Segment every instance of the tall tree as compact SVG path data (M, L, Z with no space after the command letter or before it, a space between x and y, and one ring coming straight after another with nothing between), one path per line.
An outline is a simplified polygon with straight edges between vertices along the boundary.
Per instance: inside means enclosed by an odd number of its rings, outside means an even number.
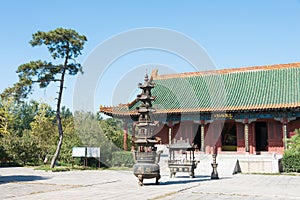
M45 88L52 82L58 82L59 84L56 111L56 120L59 136L57 147L52 159L50 167L53 168L60 152L63 140L63 129L61 117L61 104L66 74L75 75L79 72L82 72L82 64L76 63L75 59L81 54L84 44L87 40L84 35L79 35L76 31L71 29L58 28L47 32L39 31L33 34L30 43L33 47L38 46L45 45L54 60L60 60L62 64L54 64L50 62L38 60L27 63L20 66L17 71L20 80L12 87L5 90L2 96L12 95L17 101L27 97L32 92L33 84L38 84L40 88Z

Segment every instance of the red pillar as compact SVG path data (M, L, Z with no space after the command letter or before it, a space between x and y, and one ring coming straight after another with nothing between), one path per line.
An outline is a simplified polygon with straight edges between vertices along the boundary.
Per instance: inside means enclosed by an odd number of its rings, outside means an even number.
M216 139L217 139L216 142L215 147L216 145L217 151L217 152L221 152L222 150L222 142L221 138L222 140L222 135L221 135L224 124L223 125L222 127L220 123L219 122L217 126Z
M250 124L252 125L249 124L249 147L250 147L249 152L250 154L254 154L255 150L256 152L255 145L255 134L254 129L255 131L254 123Z
M287 127L288 121L286 117L285 116L282 120L282 130L283 140L284 150L287 149Z
M127 127L128 129L127 125L127 121L124 121L124 128L123 132L124 130L124 135L123 148L126 152L127 150L127 138L128 136Z
M135 135L135 123L132 123L132 140L131 151L134 151L135 149L134 141Z
M169 127L168 132L168 140L170 146L172 143L172 128L173 124L172 121L169 121L168 126Z
M204 152L205 152L205 121L204 120L200 120L201 130L200 128L201 136L201 151Z
M250 152L249 143L249 121L247 117L245 120L244 118L244 134L245 148L245 152Z

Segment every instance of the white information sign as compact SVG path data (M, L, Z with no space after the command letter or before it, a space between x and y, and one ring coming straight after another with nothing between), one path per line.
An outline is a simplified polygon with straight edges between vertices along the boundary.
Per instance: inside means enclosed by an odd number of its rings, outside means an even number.
M86 154L86 147L73 147L72 150L72 157L85 157L86 156L85 152Z
M87 157L101 158L100 157L100 148L98 147L87 147Z

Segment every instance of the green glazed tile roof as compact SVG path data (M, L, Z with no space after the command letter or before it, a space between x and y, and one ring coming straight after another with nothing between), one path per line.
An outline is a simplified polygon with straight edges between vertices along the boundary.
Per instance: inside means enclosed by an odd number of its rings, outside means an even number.
M255 67L213 71L205 72L198 72L178 74L153 76L153 81L156 85L152 91L152 95L157 96L153 105L159 113L204 112L221 111L256 110L291 108L300 108L300 63L289 64ZM109 107L113 113L117 112L122 113L134 113L139 102L135 101L130 104L114 107ZM106 112L108 111L108 106Z

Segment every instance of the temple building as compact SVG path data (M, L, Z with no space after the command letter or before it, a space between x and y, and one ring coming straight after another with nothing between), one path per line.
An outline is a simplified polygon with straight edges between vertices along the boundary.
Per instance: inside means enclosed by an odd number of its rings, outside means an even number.
M152 71L151 78L155 84L151 94L156 97L153 106L156 111L152 116L159 124L155 133L161 144L170 144L175 139L189 139L190 143L198 146L199 152L210 153L216 150L220 153L255 154L282 154L286 146L286 139L292 136L294 130L300 128L300 63L285 64L227 69L163 75L159 75L157 70ZM100 106L100 112L112 117L124 120L124 140L127 141L127 134L134 136L135 124L138 120L138 113L136 109L140 104L136 99L129 103L110 107ZM132 133L128 133L127 126L132 126Z

